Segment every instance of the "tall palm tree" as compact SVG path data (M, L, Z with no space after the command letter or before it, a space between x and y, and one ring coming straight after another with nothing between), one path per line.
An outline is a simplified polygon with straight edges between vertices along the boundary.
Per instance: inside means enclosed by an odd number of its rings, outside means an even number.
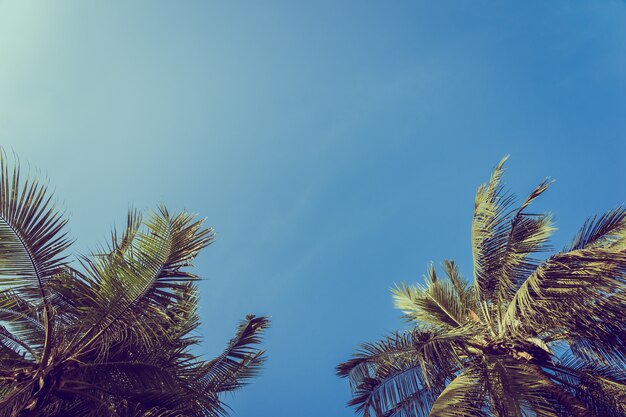
M198 303L197 276L188 270L197 254L214 240L214 231L188 213L170 213L162 206L144 219L136 210L129 213L126 226L120 234L113 232L111 241L88 256L81 256L73 266L65 254L71 243L65 232L66 219L55 207L45 184L33 178L21 178L18 163L12 164L0 154L0 417L69 416L167 417L182 416L220 416L225 414L222 393L237 389L258 373L265 354L256 347L269 320L250 315L241 323L234 337L221 355L211 360L203 360L192 351L199 339L194 333L199 323L196 311Z
M430 266L423 286L398 286L393 291L396 307L402 310L412 327L409 331L397 333L377 342L364 344L352 358L337 367L338 376L349 378L353 396L349 404L365 416L390 417L428 416L626 416L626 209L619 208L588 220L567 248L540 261L538 253L548 250L547 243L553 229L550 215L529 213L528 206L550 186L545 180L517 207L513 198L502 190L501 179L505 158L495 169L489 182L478 189L475 201L471 238L474 264L474 279L471 283L462 278L454 261L442 262L443 276Z

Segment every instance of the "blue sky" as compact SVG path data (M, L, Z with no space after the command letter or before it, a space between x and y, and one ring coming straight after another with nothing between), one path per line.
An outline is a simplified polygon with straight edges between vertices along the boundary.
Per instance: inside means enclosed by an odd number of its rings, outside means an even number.
M130 204L144 210L160 203L201 213L219 233L219 239L195 262L201 275L203 353L217 354L246 313L271 314L274 323L265 340L270 359L264 373L252 385L227 400L236 416L349 416L347 383L334 377L334 365L348 357L357 345L404 326L388 292L395 281L420 282L428 262L454 258L466 276L471 276L469 233L474 191L504 154L511 154L506 184L522 195L547 175L558 180L536 209L553 211L557 220L556 247L569 240L587 216L626 202L626 4L622 1L575 1L253 2L45 2L0 0L0 143L48 176L71 219L71 234L78 239L76 252L92 248L106 237L114 222L120 224Z

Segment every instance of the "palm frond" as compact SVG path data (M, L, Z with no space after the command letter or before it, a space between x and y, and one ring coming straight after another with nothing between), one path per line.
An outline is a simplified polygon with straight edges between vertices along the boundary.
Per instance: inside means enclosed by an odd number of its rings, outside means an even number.
M607 212L600 216L594 216L586 221L583 226L576 235L572 242L563 252L569 252L583 249L602 248L612 248L616 250L621 250L626 249L626 208L622 207L618 207Z
M366 415L372 410L377 411L376 415L403 416L411 410L419 415L428 415L428 411L434 400L449 378L462 367L463 340L473 334L472 329L456 329L446 332L439 330L423 328L404 333L397 333L375 343L364 344L353 358L337 366L337 374L342 377L348 377L354 396L349 405L356 406L356 410Z
M213 229L202 228L202 221L195 220L193 216L186 213L172 215L162 206L159 211L152 214L147 222L145 231L132 232L133 240L123 244L129 247L119 254L120 243L107 257L97 257L93 260L86 260L87 272L97 305L106 307L104 311L95 311L93 327L78 341L77 349L84 350L119 320L133 316L133 310L142 312L152 308L160 309L178 300L178 290L185 286L185 282L196 280L197 276L183 269L189 266L200 250L212 242L214 237ZM132 234L130 232L123 235L123 239ZM132 221L128 228L135 227Z
M443 268L446 275L452 284L455 291L459 296L463 295L467 292L469 283L467 280L462 277L457 266L455 262L451 260L444 260L443 264Z
M170 213L163 206L143 219L138 211L130 210L123 231L113 230L110 242L80 261L81 268L75 269L68 264L62 252L70 245L64 230L67 220L57 209L45 184L30 176L21 179L19 163L10 164L0 150L0 417L101 417L224 417L227 410L221 398L222 393L240 388L257 374L264 361L264 351L258 348L262 332L269 326L267 318L248 316L223 354L209 362L201 360L192 349L198 342L198 291L195 282L200 278L189 269L199 252L213 241L215 233L187 212Z
M529 415L534 415L538 417L560 417L559 411L560 405L550 401L554 387L549 380L538 367L526 362L517 360L509 356L492 356L487 358L487 394L491 412L498 416L516 416L523 417Z
M480 186L476 193L472 226L472 252L474 263L474 279L479 291L482 300L486 301L492 299L496 283L496 278L492 272L500 267L499 259L502 255L502 250L506 245L506 241L509 217L514 199L503 191L501 180L507 156L501 160L494 170L488 183Z
M402 284L392 289L392 293L395 307L403 311L407 319L417 322L425 323L434 326L440 326L452 328L461 327L469 320L466 300L462 299L463 293L459 294L452 283L438 279L434 267L430 266L425 281L425 286L421 287Z
M53 331L52 312L49 302L49 295L46 287L47 283L64 265L63 251L69 247L70 242L64 229L67 221L52 202L52 194L48 192L47 186L41 183L35 178L27 177L22 183L19 162L14 162L12 170L4 152L0 152L0 287L3 291L11 290L19 294L23 301L34 306L41 304L43 312L44 338L42 342L44 361L48 360L50 339Z
M479 309L479 303L478 294L475 286L469 284L467 280L462 277L455 262L451 260L444 260L442 266L445 273L452 285L463 307L464 315L467 315L469 319L475 322L479 322L480 318L477 312Z
M37 352L42 350L45 337L45 329L42 316L42 308L38 309L22 298L14 290L10 289L0 292L0 320L11 334L23 341L29 348L27 349L32 356L37 357Z
M626 289L626 252L615 252L608 249L596 248L557 254L551 257L543 264L522 284L509 305L504 318L504 324L510 332L526 323L538 331L550 329L554 331L565 330L572 333L582 329L590 331L603 329L598 323L611 323L619 326L622 320L608 313L618 314L614 307L624 301L620 294ZM611 298L614 293L616 298Z
M524 212L531 203L547 190L552 182L545 180L537 186L517 209L513 209L514 197L503 192L501 181L505 157L495 169L489 183L482 186L477 190L472 230L472 242L475 280L482 301L500 303L510 300L516 290L526 277L530 273L538 266L538 262L531 258L532 254L547 250L547 241L554 229L549 215L539 215Z
M597 322L595 326L589 328L589 323L592 318L585 323L580 323L580 325L569 325L567 329L567 341L572 354L588 363L592 363L603 364L619 368L626 368L626 326L618 319L623 313L623 302L615 306L600 307L600 310L606 314L605 316L598 313L596 311L592 312L592 317L596 317Z
M515 291L528 275L536 269L539 263L530 257L536 253L546 251L549 238L554 230L551 216L547 214L528 214L523 211L530 203L544 192L551 183L544 181L534 190L512 217L505 246L500 261L500 266L496 272L497 280L495 293L496 299L500 302L506 302L512 297Z
M529 205L547 190L552 182L542 181L516 209L513 197L505 192L501 184L505 157L496 167L489 182L477 190L472 228L472 251L474 263L474 283L469 287L452 261L444 261L443 268L448 279L441 279L431 265L423 286L398 285L393 291L395 303L415 327L413 331L363 346L354 357L337 368L339 376L348 377L353 396L350 402L363 416L390 417L438 416L549 417L575 417L626 416L626 322L623 315L626 302L626 208L618 208L588 220L567 249L541 262L537 254L548 249L548 240L554 229L550 215L529 213Z
M240 325L234 338L229 342L228 346L222 354L206 364L203 368L203 376L199 382L203 392L207 391L218 393L235 390L246 384L249 379L257 375L265 361L264 352L256 347L261 341L261 335L269 327L269 319L265 317L257 317L249 314Z
M490 415L485 409L484 403L486 394L485 381L485 374L479 369L470 367L458 374L446 387L437 398L430 410L429 416L438 417L489 417Z
M587 362L572 354L565 354L560 361L552 366L553 378L557 383L561 384L595 416L626 416L626 373L622 367L611 367L598 362Z
M48 192L47 185L40 183L37 179L27 177L23 183L20 178L20 170L19 163L14 163L11 169L4 153L0 151L0 242L0 285L18 290L23 297L33 302L46 300L45 282L64 266L62 252L71 244L64 230L67 221L52 202L52 195Z

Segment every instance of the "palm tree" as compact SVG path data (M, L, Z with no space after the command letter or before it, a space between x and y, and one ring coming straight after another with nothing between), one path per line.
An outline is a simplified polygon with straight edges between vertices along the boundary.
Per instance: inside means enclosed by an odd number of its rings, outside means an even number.
M540 262L538 253L548 250L548 239L553 229L551 215L529 213L528 206L550 186L545 180L517 207L512 196L503 191L501 180L505 158L495 169L489 182L479 188L476 195L472 228L472 242L474 279L471 283L462 278L455 262L445 261L442 265L444 275L429 267L424 286L398 286L393 291L396 307L403 311L412 329L363 346L352 358L337 367L338 376L349 378L353 399L348 403L365 416L390 417L428 416L626 416L626 209L619 208L588 220L567 248Z
M240 387L257 374L264 360L264 352L256 347L269 321L264 317L247 316L223 353L212 360L203 360L191 351L200 341L194 334L200 322L196 312L198 303L197 276L190 272L191 263L201 250L214 241L214 231L186 212L172 213L161 207L144 218L136 211L130 211L124 230L120 233L113 232L111 241L88 256L80 256L76 266L71 266L65 253L71 243L65 232L66 219L55 207L45 184L33 178L21 178L18 163L12 164L0 154L0 417L69 416L168 417L181 416L220 416L226 413L221 394Z

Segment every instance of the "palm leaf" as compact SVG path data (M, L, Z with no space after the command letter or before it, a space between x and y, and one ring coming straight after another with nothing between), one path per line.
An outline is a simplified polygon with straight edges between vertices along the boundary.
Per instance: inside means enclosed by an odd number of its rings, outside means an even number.
M561 384L595 416L621 416L626 415L626 373L622 367L612 367L596 362L587 362L572 354L567 354L558 363L551 366L555 380Z
M523 417L529 415L535 415L539 417L558 417L558 407L549 400L551 385L540 369L531 365L508 356L502 357L494 356L487 359L487 393L492 413L498 416L516 416Z
M52 196L48 191L47 187L36 179L27 177L22 184L19 163L15 162L11 170L4 152L0 152L0 287L4 291L11 290L17 293L25 303L29 303L35 308L43 308L44 340L40 343L43 347L43 361L47 362L50 351L49 343L53 331L52 312L49 301L49 295L46 286L48 281L65 266L62 252L69 247L70 243L64 230L67 221L52 202Z
M438 279L434 267L431 265L425 278L425 286L421 287L402 284L392 289L392 293L395 307L403 311L406 317L410 320L436 326L440 326L452 328L461 327L469 320L468 301L462 298L464 293L459 294L454 284L449 282Z
M438 417L487 417L490 415L484 410L485 392L485 374L478 369L474 368L468 368L455 377L446 387L437 398L430 410L429 416Z
M509 300L522 282L539 264L530 257L535 253L545 251L548 239L554 229L549 215L530 214L525 212L531 203L547 190L552 182L545 180L537 186L517 209L513 208L514 197L505 193L502 188L501 179L506 158L504 158L494 171L489 182L477 190L472 229L472 241L475 281L479 289L481 300L488 303L492 302L501 303Z
M567 252L584 249L590 249L596 247L610 247L619 250L626 249L624 245L626 238L626 208L622 207L618 207L605 213L599 217L595 216L586 221L569 246L563 252Z
M267 317L257 317L249 314L240 325L234 338L229 342L228 346L222 354L206 364L203 368L203 375L199 383L203 392L208 391L218 393L235 390L241 387L251 378L257 375L265 360L263 351L256 347L261 341L261 335L269 327L269 321Z
M462 339L472 333L470 329L457 329L447 332L423 328L400 334L395 334L376 343L364 344L353 358L337 367L337 374L342 377L349 377L354 396L349 405L357 406L357 410L367 416L371 409L379 415L395 415L402 416L412 411L420 415L426 415L437 395L443 388L447 379L462 367L462 359L459 355L463 352Z
M557 417L626 416L626 375L626 322L623 315L626 302L626 209L619 208L588 220L567 249L542 262L535 256L548 248L548 238L554 229L550 215L529 213L529 205L546 191L551 182L541 182L516 209L513 205L513 197L504 192L501 182L505 157L495 169L489 182L477 190L472 228L472 250L474 261L474 283L469 288L453 261L442 264L448 280L440 279L431 265L423 286L398 286L393 290L395 303L415 327L413 331L363 346L353 358L338 367L338 375L349 378L353 397L349 404L365 416L392 417L432 416Z
M202 228L202 221L196 221L193 216L186 213L171 215L163 207L157 212L152 214L146 224L146 231L124 233L124 236L134 235L134 240L124 245L131 246L119 254L119 244L107 257L100 256L85 262L89 284L93 289L95 304L106 307L104 311L94 311L92 327L76 344L78 351L85 350L119 320L124 321L124 317L133 317L135 311L143 312L152 308L160 309L178 300L179 294L178 290L184 287L186 281L196 280L197 276L185 271L200 250L212 242L214 237L214 230ZM135 329L141 331L151 331L144 327ZM131 221L129 228L135 227Z
M527 198L511 219L505 246L502 250L502 256L500 260L500 266L494 275L499 278L496 283L495 296L499 302L505 302L511 299L515 291L528 275L537 268L538 262L529 257L533 254L547 250L547 242L554 229L551 216L546 214L538 215L525 213L524 210L549 187L550 182L544 180Z
M504 193L501 182L505 162L508 156L501 160L494 170L488 183L479 187L476 193L472 226L472 252L474 263L474 277L482 300L492 300L497 281L493 272L499 268L503 249L506 245L508 223L513 197Z
M523 323L528 323L539 331L545 329L574 331L578 329L601 330L598 321L611 320L610 311L615 310L615 302L609 295L622 293L626 287L626 253L599 248L557 254L551 257L532 274L528 278L519 289L509 305L504 318L504 324L510 332ZM612 322L619 326L621 320Z

